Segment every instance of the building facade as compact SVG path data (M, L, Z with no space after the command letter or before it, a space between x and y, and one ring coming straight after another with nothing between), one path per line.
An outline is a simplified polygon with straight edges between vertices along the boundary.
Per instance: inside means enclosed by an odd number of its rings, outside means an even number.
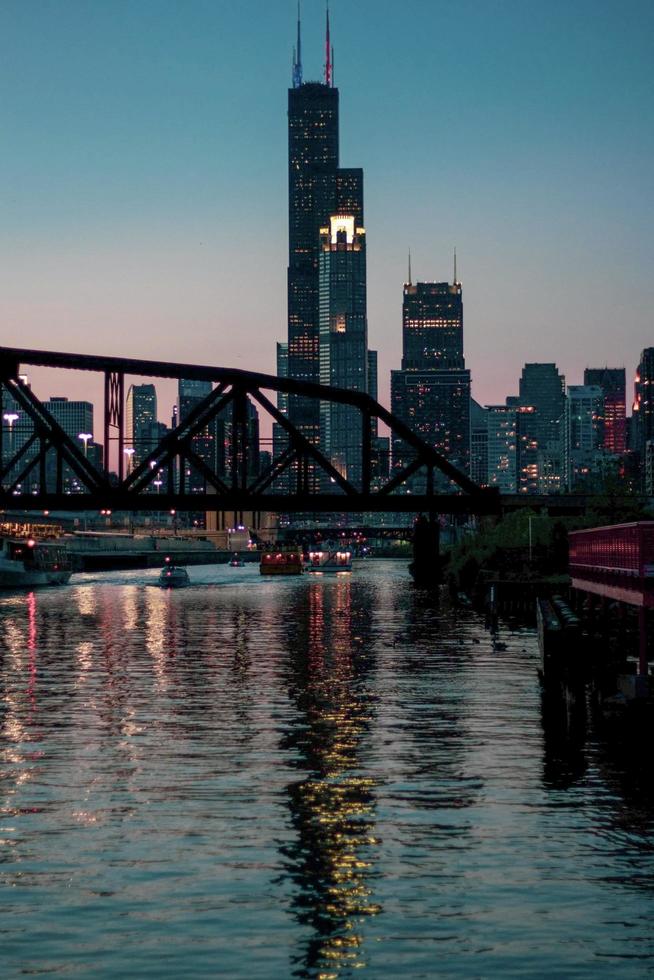
M566 400L565 423L565 468L567 489L570 491L594 489L593 484L602 466L601 458L603 398L602 389L597 386L588 385L568 386Z
M139 465L148 455L156 445L157 430L156 426L157 418L157 398L155 384L130 385L126 400L126 435L127 447L134 451L130 455L130 465L132 469Z
M89 457L93 456L93 440L81 437L93 436L94 414L93 403L86 401L70 400L66 397L53 397L43 403L45 408L52 416L70 439ZM76 474L68 465L64 464L62 468L62 488L64 493L73 493L81 490ZM55 488L57 481L57 453L52 449L46 453L46 479L49 486Z
M602 390L603 398L602 448L608 453L615 454L622 454L626 451L627 445L626 395L626 373L624 368L606 368L587 368L584 372L584 385L598 386Z
M298 21L298 37L294 60L292 85L288 93L289 255L287 281L288 324L287 347L287 376L297 380L318 383L321 375L320 357L321 317L320 269L322 253L321 229L329 225L332 216L343 215L351 218L356 229L363 229L363 174L360 168L341 168L339 161L339 93L333 82L328 23L327 60L323 82L304 82L302 72L300 26ZM321 408L317 400L291 394L287 407L289 420L315 445L320 445ZM317 475L310 478L317 487Z
M367 337L365 229L357 226L353 215L331 215L330 224L321 230L321 246L319 266L320 328L319 364L321 384L362 392L368 392L368 369L369 363ZM320 407L320 442L322 451L341 474L357 487L361 484L362 424L361 414L355 407L325 400Z
M556 363L525 363L519 385L518 405L525 411L521 419L521 438L530 461L527 465L531 468L523 474L523 492L550 493L560 488L564 473L564 453L563 420L565 409L565 377L558 371Z
M467 473L470 466L470 372L465 367L463 351L463 319L462 288L460 282L419 282L414 284L410 282L404 285L403 302L403 353L401 370L391 373L391 407L393 412L426 442L443 455L456 467ZM398 472L411 462L412 456L410 449L401 439L392 438L393 471ZM424 476L411 479L407 488L418 490L424 485ZM444 491L449 488L449 481L439 478L439 490Z

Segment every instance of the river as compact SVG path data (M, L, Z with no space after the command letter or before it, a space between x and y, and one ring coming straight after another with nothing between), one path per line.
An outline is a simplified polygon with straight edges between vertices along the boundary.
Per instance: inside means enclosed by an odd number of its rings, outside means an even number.
M569 732L542 710L535 631L505 624L492 636L474 610L458 609L413 588L402 561L358 561L352 575L262 579L256 567L191 567L192 587L169 592L154 587L157 571L77 575L68 587L0 597L1 812L0 919L2 978L46 974L62 977L414 978L433 977L640 977L654 973L654 798L647 754L614 743L591 725Z

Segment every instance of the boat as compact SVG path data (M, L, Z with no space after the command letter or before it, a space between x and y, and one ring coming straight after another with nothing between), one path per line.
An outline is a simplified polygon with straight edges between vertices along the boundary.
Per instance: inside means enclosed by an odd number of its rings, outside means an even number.
M313 573L348 572L352 572L352 553L348 550L327 550L323 551L313 551L309 552L307 565L307 571Z
M177 588L184 587L190 584L190 578L185 568L168 564L161 569L158 581L158 585L164 588Z
M280 552L270 552L262 554L260 564L260 574L269 576L276 575L299 575L303 573L303 564L301 552Z
M239 557L236 552L229 563L229 567L244 567L244 563Z
M72 563L70 554L66 548L56 540L63 529L48 525L34 525L2 524L0 528L0 588L6 589L28 587L63 585L68 582L72 573Z

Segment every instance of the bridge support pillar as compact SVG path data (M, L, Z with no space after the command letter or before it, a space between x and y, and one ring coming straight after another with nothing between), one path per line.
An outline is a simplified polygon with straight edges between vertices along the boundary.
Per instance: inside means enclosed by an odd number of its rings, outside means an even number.
M422 586L434 586L440 584L442 577L440 554L440 526L437 519L432 515L428 519L421 514L414 525L413 544L413 560L409 567L412 576L416 584Z
M639 664L638 673L642 676L647 676L648 672L648 623L647 608L641 605L638 609L639 656Z

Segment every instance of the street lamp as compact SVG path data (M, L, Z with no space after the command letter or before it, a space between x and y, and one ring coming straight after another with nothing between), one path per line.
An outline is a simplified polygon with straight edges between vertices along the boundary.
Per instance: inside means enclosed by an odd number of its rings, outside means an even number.
M78 434L78 438L83 441L84 445L84 455L86 459L87 457L88 443L93 437L92 433L87 433L83 432Z
M9 459L12 459L14 454L14 446L13 425L19 418L19 414L14 412L8 412L3 414L3 418L7 423L9 427L9 446L8 455Z
M123 450L128 459L127 474L128 476L131 472L132 462L132 458L136 450L132 447L127 447Z

